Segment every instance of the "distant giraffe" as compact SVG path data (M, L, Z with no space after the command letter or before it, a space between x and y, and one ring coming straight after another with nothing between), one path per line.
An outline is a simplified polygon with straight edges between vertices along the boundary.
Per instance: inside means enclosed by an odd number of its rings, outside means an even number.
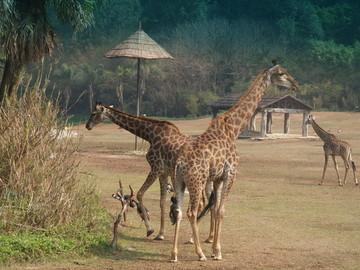
M258 76L249 91L229 110L212 121L206 131L201 135L192 139L184 144L179 154L176 165L175 184L175 189L176 195L172 199L173 203L171 207L170 214L175 225L175 233L173 247L171 254L171 261L176 263L178 252L178 242L180 223L182 216L182 206L185 187L188 189L190 198L187 215L192 227L195 249L200 261L206 259L200 246L198 228L198 213L198 206L201 199L204 186L206 182L212 182L214 191L214 200L215 204L212 210L215 228L215 232L212 249L213 249L212 257L217 260L222 260L220 240L221 227L225 209L224 204L234 180L238 158L236 150L236 140L241 132L245 128L256 109L265 91L271 83L287 87L294 90L299 87L297 82L288 74L286 70L275 63L274 67L262 71Z
M137 199L141 207L142 213L146 213L147 209L143 203L143 196L147 190L154 182L158 177L160 184L160 202L161 216L160 229L158 234L154 240L163 240L165 228L165 216L166 196L169 189L168 180L169 175L173 179L174 170L176 158L181 147L186 141L190 139L189 135L182 134L175 125L167 121L163 121L145 117L131 115L108 106L103 105L99 102L97 102L93 111L85 127L89 130L106 119L110 119L114 123L135 135L149 142L150 146L148 151L146 157L151 169L144 183L137 193ZM145 216L144 221L147 232L147 236L150 236L154 231L147 216ZM207 241L211 241L213 234L211 230ZM172 186L174 186L174 182L172 179Z
M323 147L325 156L325 161L322 178L320 184L323 184L329 156L331 156L333 160L338 179L338 182L340 186L346 183L346 179L349 168L352 167L354 178L355 184L358 185L358 180L357 180L355 171L356 171L355 163L352 161L351 152L351 148L348 142L340 140L334 135L326 131L319 126L315 121L315 116L309 115L307 121L306 119L306 124L311 124L313 128L316 133L324 143ZM343 184L339 174L338 167L335 157L337 156L341 156L345 165L345 169L344 182Z

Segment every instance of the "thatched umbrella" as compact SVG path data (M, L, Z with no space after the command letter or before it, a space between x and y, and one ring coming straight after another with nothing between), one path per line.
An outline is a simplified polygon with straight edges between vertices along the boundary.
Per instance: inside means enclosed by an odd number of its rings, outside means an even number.
M175 59L168 53L141 29L141 23L139 29L132 35L124 41L111 50L105 54L105 57L112 58L124 57L131 58L137 58L137 110L136 115L139 116L140 114L140 67L141 59ZM135 137L135 150L137 150L137 137Z

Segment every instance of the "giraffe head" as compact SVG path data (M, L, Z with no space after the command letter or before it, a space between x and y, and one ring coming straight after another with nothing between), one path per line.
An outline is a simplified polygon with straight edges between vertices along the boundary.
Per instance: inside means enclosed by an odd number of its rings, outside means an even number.
M305 124L313 124L311 123L315 120L315 116L311 115L308 115L308 117L305 122Z
M269 73L271 80L271 81L273 84L283 86L288 88L292 90L295 90L299 88L299 85L293 77L289 75L289 73L283 68L275 62L273 60L273 62L275 65L273 67L269 69Z
M100 103L102 102L96 102L94 110L93 110L89 119L86 125L86 127L89 131L90 130L95 126L102 122L103 121L108 118L106 114L106 108Z

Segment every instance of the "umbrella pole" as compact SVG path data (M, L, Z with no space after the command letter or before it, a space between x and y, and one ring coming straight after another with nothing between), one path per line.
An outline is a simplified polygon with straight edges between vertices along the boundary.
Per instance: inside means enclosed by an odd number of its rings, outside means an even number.
M138 58L137 69L137 107L136 116L140 116L140 84L140 58ZM138 145L137 136L135 136L135 150L138 150Z

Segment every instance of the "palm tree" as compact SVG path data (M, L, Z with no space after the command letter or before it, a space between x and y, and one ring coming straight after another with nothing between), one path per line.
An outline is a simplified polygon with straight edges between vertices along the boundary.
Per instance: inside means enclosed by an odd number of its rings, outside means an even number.
M4 99L5 93L9 95L16 89L16 85L18 81L20 72L26 64L35 62L42 59L47 55L52 55L55 49L60 43L56 34L48 18L50 9L54 11L58 19L61 23L69 23L73 28L75 33L90 25L93 20L93 13L95 6L105 0L2 0L0 3L0 43L6 58L0 88L0 102Z

